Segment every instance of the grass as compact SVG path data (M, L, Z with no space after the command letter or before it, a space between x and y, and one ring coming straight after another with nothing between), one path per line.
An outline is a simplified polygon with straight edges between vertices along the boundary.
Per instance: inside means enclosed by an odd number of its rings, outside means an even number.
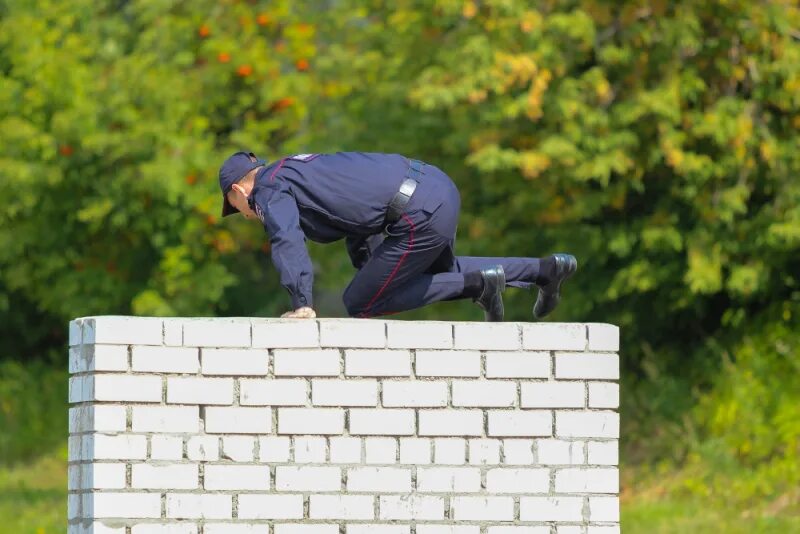
M715 532L727 534L762 534L800 532L800 516L753 516L738 509L714 507L706 500L658 496L647 488L629 488L623 492L622 504L622 525L624 534L685 534ZM53 534L66 532L66 496L67 492L66 447L62 447L28 464L11 467L0 467L0 534Z
M65 445L53 452L44 455L32 462L11 467L0 466L0 534L60 534L66 532L67 490L67 451Z

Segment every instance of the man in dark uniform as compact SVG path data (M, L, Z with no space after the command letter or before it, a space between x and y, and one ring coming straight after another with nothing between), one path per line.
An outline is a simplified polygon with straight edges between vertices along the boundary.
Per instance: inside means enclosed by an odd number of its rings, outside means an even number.
M248 219L260 219L270 237L273 263L279 272L281 283L289 292L293 309L281 317L315 317L312 296L313 271L304 240L328 243L344 238L352 263L358 271L344 292L343 300L349 315L355 317L386 315L416 308L437 301L470 298L483 309L486 321L502 321L504 314L502 294L506 286L539 289L532 313L537 319L553 311L560 298L560 286L577 268L575 257L559 253L545 258L496 258L455 256L454 248L460 205L460 195L453 181L436 166L394 154L349 152L292 155L269 164L246 152L238 152L227 158L220 169L219 176L223 197L223 217L239 211Z

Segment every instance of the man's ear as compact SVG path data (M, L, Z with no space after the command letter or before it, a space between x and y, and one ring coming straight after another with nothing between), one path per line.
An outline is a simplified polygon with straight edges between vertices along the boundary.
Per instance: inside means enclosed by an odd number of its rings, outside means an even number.
M234 190L246 197L248 196L247 193L243 187L237 183L236 183L232 185L232 190Z

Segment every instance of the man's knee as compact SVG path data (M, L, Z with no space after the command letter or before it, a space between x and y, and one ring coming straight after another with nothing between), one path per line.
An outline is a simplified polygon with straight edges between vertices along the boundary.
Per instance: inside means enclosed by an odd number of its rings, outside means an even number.
M354 291L352 290L352 286L348 286L345 290L342 298L347 314L351 317L358 317L362 315L365 310L367 302Z

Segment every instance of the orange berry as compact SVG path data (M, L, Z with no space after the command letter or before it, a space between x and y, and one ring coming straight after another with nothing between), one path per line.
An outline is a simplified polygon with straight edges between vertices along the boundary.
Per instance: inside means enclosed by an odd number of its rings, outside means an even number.
M246 77L252 74L253 70L251 66L247 64L246 64L239 66L236 71L238 75L242 77Z
M282 109L286 108L290 106L294 103L294 99L291 97L284 97L276 102L273 106L277 109Z
M258 15L256 20L258 25L263 26L267 25L270 21L270 19L269 15L268 15L264 13Z
M228 63L231 59L229 54L225 52L222 52L218 54L217 58L220 63Z
M285 42L286 41L280 40L275 45L275 50L279 52L280 52L284 51L286 47Z
M211 215L207 215L206 219L206 223L209 225L213 225L216 224L217 220L217 219L215 216Z
M61 145L58 150L59 150L60 155L68 157L72 155L73 153L73 148L69 145Z
M193 174L189 174L191 175L186 176L185 180L188 185L193 185L195 184L197 180L195 175Z
M297 69L301 71L307 71L309 67L309 63L307 59L302 58L298 60L297 60L295 64Z
M198 33L199 35L204 38L209 36L211 32L211 31L208 25L204 24L199 28Z

